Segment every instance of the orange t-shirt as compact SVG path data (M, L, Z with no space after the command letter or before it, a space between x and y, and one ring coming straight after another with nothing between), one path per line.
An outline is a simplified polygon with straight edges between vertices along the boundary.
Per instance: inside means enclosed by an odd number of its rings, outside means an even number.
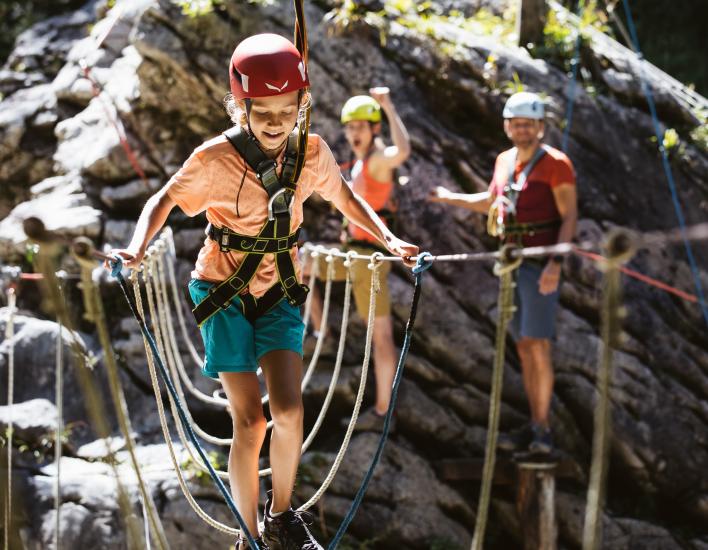
M393 181L379 181L373 178L368 170L368 159L363 159L356 162L351 169L352 180L352 190L363 198L375 211L379 211L388 206L393 189ZM378 239L365 230L350 222L348 228L351 239L379 244Z
M533 168L527 178L523 188L519 194L516 206L516 221L520 223L539 222L560 220L560 215L558 211L552 189L563 184L575 184L576 179L572 162L562 151L548 146L547 151ZM503 194L509 174L509 165L513 160L513 148L501 153L497 158L492 181L489 189L493 198ZM557 243L558 233L558 228L542 231L532 235L523 235L522 242L524 246L535 246L552 245ZM517 160L514 169L514 179L518 180L520 175L527 163L522 163Z
M224 136L220 135L199 146L167 184L167 193L188 216L194 216L206 210L206 219L216 227L226 227L240 234L256 236L267 221L267 209L268 195L253 171ZM303 221L303 202L316 190L326 201L335 198L341 187L343 180L338 166L328 146L321 137L310 133L305 164L299 178L292 205L291 232L295 231ZM233 251L221 252L217 243L207 237L198 255L192 277L213 282L224 281L237 270L243 259L244 253ZM266 253L247 290L256 297L262 296L271 286L278 282L278 278L273 254ZM290 253L299 276L299 266L297 260L297 252L294 247ZM277 160L279 174L282 167L282 154Z

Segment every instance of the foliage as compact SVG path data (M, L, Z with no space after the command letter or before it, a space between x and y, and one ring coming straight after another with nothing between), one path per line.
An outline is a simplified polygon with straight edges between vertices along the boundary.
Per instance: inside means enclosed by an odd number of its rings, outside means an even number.
M180 464L182 470L191 474L193 478L202 484L208 484L210 481L210 474L197 466L190 456ZM206 453L207 458L214 469L219 470L225 470L227 466L227 463L225 455L216 451L209 451Z
M191 18L195 18L207 15L213 12L215 8L220 8L225 4L225 0L171 0L181 8L183 14ZM250 4L267 5L271 4L273 0L247 0Z
M543 58L567 71L572 70L572 63L576 56L576 47L581 47L588 39L586 29L592 28L596 30L607 34L611 33L606 14L599 8L597 0L580 0L579 21L563 12L557 12L552 9L548 11L544 33L544 41L542 45L531 49L532 55ZM577 43L580 38L580 44Z
M344 0L327 17L338 30L346 29L356 23L363 22L376 26L383 26L376 23L397 24L436 40L444 53L454 55L459 45L458 41L460 32L493 37L502 42L510 44L515 40L513 9L505 11L503 16L498 16L485 9L479 9L472 16L468 17L458 10L445 11L438 5L428 0L420 2L413 0L384 0L382 9L374 12L354 0ZM385 41L384 33L381 41Z

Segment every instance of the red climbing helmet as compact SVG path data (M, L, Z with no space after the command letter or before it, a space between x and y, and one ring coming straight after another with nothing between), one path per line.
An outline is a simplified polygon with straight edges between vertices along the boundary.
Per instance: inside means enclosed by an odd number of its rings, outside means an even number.
M296 91L309 86L309 81L306 68L300 53L290 41L280 35L265 33L252 36L242 41L236 48L232 56L229 69L230 85L233 96L238 99L254 98L278 95Z

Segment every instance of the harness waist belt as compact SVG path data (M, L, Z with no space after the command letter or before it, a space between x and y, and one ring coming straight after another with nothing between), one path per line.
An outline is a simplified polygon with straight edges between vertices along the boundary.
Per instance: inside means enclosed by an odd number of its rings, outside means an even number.
M504 236L519 235L533 235L540 232L549 231L558 228L561 224L561 220L546 220L548 221L521 223L514 222L504 226Z
M231 251L235 251L247 253L255 252L261 254L282 252L291 248L297 244L300 232L300 227L294 232L282 238L243 235L234 232L227 227L219 228L209 224L206 230L207 236L218 243L219 247L222 252Z

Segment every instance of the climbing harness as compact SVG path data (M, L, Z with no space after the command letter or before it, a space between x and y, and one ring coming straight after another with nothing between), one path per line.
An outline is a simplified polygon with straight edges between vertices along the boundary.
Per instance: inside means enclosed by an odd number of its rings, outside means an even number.
M517 212L516 208L519 196L523 190L528 177L536 165L548 151L546 144L541 144L516 180L514 176L518 152L517 148L512 149L510 156L507 181L503 189L503 193L497 196L490 206L487 223L487 231L490 236L502 238L511 237L519 237L525 234L531 235L536 233L553 229L560 225L560 220L548 220L522 223L516 222Z
M288 137L281 176L277 176L277 163L265 155L254 137L235 126L224 135L252 169L268 194L268 219L256 237L236 233L226 227L217 228L210 224L206 231L208 237L218 243L221 252L226 253L233 251L245 253L244 259L236 272L224 281L212 287L207 295L192 311L199 326L221 309L229 309L234 297L238 296L243 314L252 323L267 312L285 297L291 306L299 306L305 302L309 288L298 281L290 250L297 244L299 229L290 234L292 200L295 193L297 158L297 129ZM266 254L274 254L279 281L259 299L245 291Z
M508 325L512 318L515 310L513 294L514 285L513 274L522 262L521 256L513 259L511 253L515 247L507 243L501 250L500 260L495 264L494 272L500 279L498 299L498 313L495 342L495 355L490 396L490 402L485 457L475 528L471 546L472 550L482 550L484 545L484 536L486 528L496 456L496 451L501 405L501 397L505 358L505 344Z

